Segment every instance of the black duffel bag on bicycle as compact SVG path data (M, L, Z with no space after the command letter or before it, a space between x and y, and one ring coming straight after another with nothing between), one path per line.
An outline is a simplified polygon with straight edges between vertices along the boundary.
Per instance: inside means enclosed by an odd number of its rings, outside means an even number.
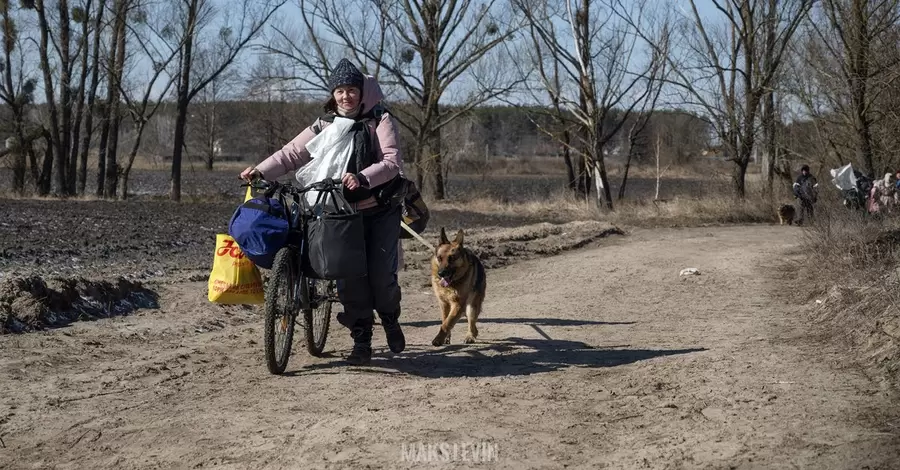
M398 174L394 179L376 188L372 192L379 205L393 208L398 206L402 206L402 221L416 233L421 234L427 226L430 216L430 212L415 183ZM410 239L414 236L405 230L401 230L400 239Z
M356 211L346 200L340 187L335 186L319 191L315 204L307 212L306 248L304 252L304 270L306 275L312 278L330 280L352 279L366 277L368 272L364 224L362 214Z

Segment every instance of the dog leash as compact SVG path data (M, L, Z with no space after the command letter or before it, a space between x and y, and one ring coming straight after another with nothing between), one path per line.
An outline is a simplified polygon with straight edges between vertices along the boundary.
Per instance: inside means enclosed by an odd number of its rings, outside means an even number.
M400 224L402 228L403 228L409 233L426 247L433 251L436 248L432 245L412 229L403 221L401 220Z

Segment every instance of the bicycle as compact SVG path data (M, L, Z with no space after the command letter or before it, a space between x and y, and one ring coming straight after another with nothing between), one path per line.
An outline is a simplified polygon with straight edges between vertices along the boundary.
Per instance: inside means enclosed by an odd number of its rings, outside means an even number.
M304 274L302 265L306 239L306 219L312 216L314 208L310 208L302 199L310 190L327 191L339 188L342 183L340 179L326 179L298 189L289 183L285 184L261 179L257 179L250 183L241 184L264 192L268 198L278 195L286 212L290 228L289 240L276 254L265 289L265 314L264 345L267 367L270 373L280 376L286 368L292 347L295 324L299 322L304 330L307 350L313 356L321 358L330 326L332 304L338 301L335 281L311 278Z

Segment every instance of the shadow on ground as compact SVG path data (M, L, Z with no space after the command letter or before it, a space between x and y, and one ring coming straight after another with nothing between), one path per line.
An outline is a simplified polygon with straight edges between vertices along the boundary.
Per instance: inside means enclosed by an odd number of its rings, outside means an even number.
M368 367L353 367L353 369L376 373L410 375L429 378L523 376L560 370L573 367L584 368L616 367L655 358L705 351L705 347L667 350L612 348L598 348L576 341L545 339L530 339L513 337L504 340L470 345L451 345L439 348L427 347L410 347L402 354L393 357L386 349L383 353L377 353ZM341 359L309 365L285 374L289 376L301 376L324 373L338 373L350 367Z
M631 325L637 323L632 321L626 322L612 322L572 319L538 318L531 318L527 319L517 318L478 318L478 324L490 323L505 324L517 324L533 326L577 326L600 325ZM405 322L401 320L402 326L417 327L422 327L426 328L440 326L440 321L436 320L432 320ZM463 335L466 322L464 314L457 325L457 328L462 327ZM458 332L455 327L454 333Z

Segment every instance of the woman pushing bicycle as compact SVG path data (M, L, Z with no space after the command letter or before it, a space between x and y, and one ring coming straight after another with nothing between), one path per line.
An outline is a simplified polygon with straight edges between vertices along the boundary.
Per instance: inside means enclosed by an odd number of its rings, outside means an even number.
M405 349L405 338L399 324L401 293L397 278L401 213L401 206L386 203L384 197L378 197L402 171L402 159L399 151L397 130L394 120L382 107L383 93L374 77L364 75L346 59L342 59L334 69L328 84L330 95L324 106L326 113L282 148L256 166L247 168L240 174L241 178L248 181L258 178L274 180L309 163L312 157L305 146L338 116L356 121L350 131L353 135L353 151L342 179L345 198L363 215L368 271L367 277L337 281L338 297L344 309L337 317L338 322L349 329L355 344L346 360L353 365L367 364L371 360L372 350L371 343L374 324L373 310L378 313L384 328L390 350L397 354Z

